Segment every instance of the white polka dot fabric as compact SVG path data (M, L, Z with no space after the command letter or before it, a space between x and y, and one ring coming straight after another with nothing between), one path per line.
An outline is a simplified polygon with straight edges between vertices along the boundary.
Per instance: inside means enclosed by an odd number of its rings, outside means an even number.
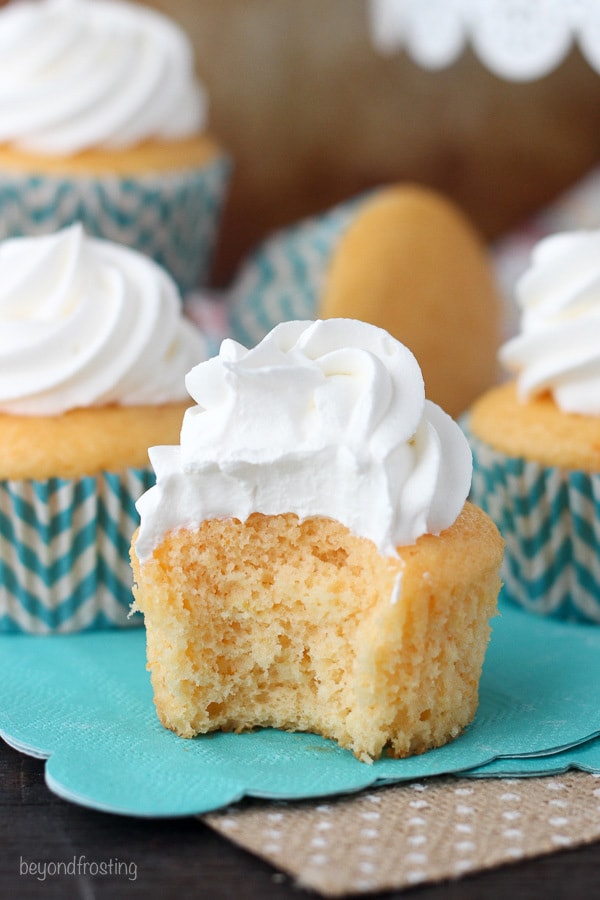
M446 777L394 786L316 804L312 802L282 803L246 802L237 807L203 817L203 822L296 879L301 885L331 897L402 888L426 882L434 882L587 843L600 839L600 776L578 772L556 777L469 780Z

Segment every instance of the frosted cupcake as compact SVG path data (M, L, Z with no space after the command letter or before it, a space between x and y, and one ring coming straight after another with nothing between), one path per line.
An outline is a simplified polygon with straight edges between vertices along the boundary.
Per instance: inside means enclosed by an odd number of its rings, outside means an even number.
M163 724L185 738L219 729L239 731L260 726L315 732L333 739L366 762L379 757L385 748L395 757L419 753L456 737L475 715L480 674L498 594L502 542L490 518L465 500L470 484L471 454L457 423L425 398L422 375L412 353L383 330L358 321L333 319L280 324L252 350L226 339L218 356L192 369L185 382L197 404L185 413L179 446L152 448L151 455L158 483L137 502L142 524L132 546L136 605L145 615L148 660L158 714Z
M169 270L184 292L206 279L228 177L229 163L216 142L206 131L207 103L205 91L196 79L191 45L180 29L164 16L143 6L116 0L38 0L34 2L12 2L0 10L0 237L48 233L79 220L89 233L134 247L150 256Z
M487 510L498 525L507 543L503 574L505 596L532 611L562 618L576 618L600 623L600 231L558 234L542 240L534 250L531 266L517 285L517 297L522 310L521 333L502 347L499 358L515 379L483 395L472 409L467 424L474 456L473 499Z
M183 384L184 373L203 356L204 344L198 330L181 315L181 298L171 277L151 260L130 249L105 241L87 237L79 224L47 237L13 239L0 244L0 631L57 632L126 625L132 597L128 550L132 533L139 522L134 502L155 481L146 450L151 444L176 441L188 400Z

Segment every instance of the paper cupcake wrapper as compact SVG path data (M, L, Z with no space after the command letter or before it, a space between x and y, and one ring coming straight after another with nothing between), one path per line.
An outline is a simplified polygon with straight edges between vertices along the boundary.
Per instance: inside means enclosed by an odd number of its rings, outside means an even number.
M32 236L50 233L77 221L81 222L89 234L121 243L145 253L169 271L183 293L204 283L208 276L230 172L228 158L218 157L204 167L174 173L124 177L111 175L71 177L44 175L13 174L0 171L0 239L25 235Z
M276 325L283 321L314 319L318 314L319 301L331 256L342 235L354 217L360 205L365 199L365 195L333 208L324 214L304 220L273 235L260 245L243 265L235 278L230 294L230 330L235 339L247 346L255 345Z
M468 422L463 423L473 452L474 464L471 499L488 513L497 525L506 543L502 575L504 596L530 611L559 618L600 623L600 474L565 470L507 456L469 433Z
M140 469L130 469L120 474L106 473L74 479L53 478L45 480L0 480L0 632L61 633L141 624L141 617L128 618L132 595L132 574L129 559L129 549L132 535L140 520L134 503L155 481L153 470L149 467Z

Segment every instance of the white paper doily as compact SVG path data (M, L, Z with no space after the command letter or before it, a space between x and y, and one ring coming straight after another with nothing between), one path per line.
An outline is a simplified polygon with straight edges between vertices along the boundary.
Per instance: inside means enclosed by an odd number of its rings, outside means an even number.
M498 76L508 80L521 81L534 80L547 74L561 63L575 42L590 65L600 73L600 0L369 0L370 29L374 45L381 53L388 54L403 48L417 64L429 69L441 69L455 63L468 40L482 63Z

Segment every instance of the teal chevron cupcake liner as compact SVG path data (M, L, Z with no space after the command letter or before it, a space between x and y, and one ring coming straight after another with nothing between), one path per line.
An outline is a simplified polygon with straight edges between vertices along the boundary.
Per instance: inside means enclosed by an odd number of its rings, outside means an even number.
M338 242L356 214L359 204L367 198L363 195L335 207L321 215L309 218L277 232L260 245L242 266L235 279L230 292L230 329L234 338L247 346L255 345L276 325L283 321L314 319L318 313L319 300L325 280L330 259Z
M184 170L170 174L151 174L136 176L66 176L14 174L0 171L0 239L25 235L33 236L50 233L79 220L89 234L121 243L145 253L169 271L183 293L205 283L208 276L230 174L229 160L222 155L202 168Z
M600 623L600 474L566 470L507 456L469 433L468 420L464 425L473 453L474 466L471 499L491 516L500 530L506 545L502 572L503 596L532 612L557 618Z
M0 480L0 632L63 633L141 624L141 617L128 618L132 595L132 577L128 554L132 535L139 522L135 502L154 482L154 474L150 466L139 469L130 469L121 474L105 473L73 479L53 478L45 480Z

